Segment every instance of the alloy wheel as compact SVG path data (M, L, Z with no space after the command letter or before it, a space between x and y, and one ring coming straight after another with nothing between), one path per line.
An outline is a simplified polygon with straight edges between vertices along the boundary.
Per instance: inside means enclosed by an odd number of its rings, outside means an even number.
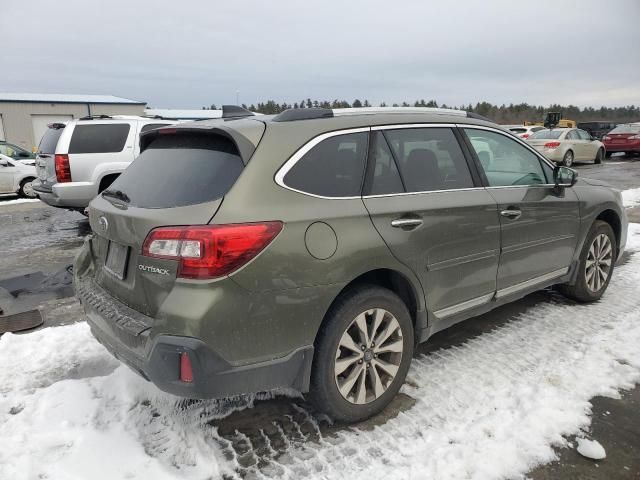
M573 152L571 151L567 151L564 156L563 161L564 166L569 167L573 164L573 158L574 160Z
M606 234L599 234L593 240L588 253L585 266L585 278L587 287L593 292L598 292L606 283L609 277L611 270L613 258L613 251L612 244L609 238Z
M401 327L396 317L386 310L375 308L361 313L352 321L341 337L336 353L334 368L336 385L343 398L353 404L366 404L378 399L391 385L397 374L402 360L403 350L403 339Z
M25 182L22 189L25 195L26 196L30 198L34 198L36 197L35 192L33 188L31 180L27 182Z

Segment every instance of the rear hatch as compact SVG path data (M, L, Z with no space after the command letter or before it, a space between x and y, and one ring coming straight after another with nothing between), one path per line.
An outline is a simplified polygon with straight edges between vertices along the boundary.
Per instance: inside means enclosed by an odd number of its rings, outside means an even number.
M57 182L55 168L55 155L57 144L65 129L65 124L61 123L54 123L49 125L42 138L39 145L35 163L37 175L42 187L49 188Z
M141 143L144 151L107 190L93 200L89 208L91 226L94 232L92 243L96 265L95 281L110 294L130 307L146 315L154 316L175 284L178 270L178 260L142 256L143 244L149 232L158 227L169 226L202 225L209 223L221 204L224 196L233 185L243 170L245 161L234 138L219 130L165 128L145 134ZM260 138L265 125L254 121L262 126ZM249 139L242 137L245 144Z

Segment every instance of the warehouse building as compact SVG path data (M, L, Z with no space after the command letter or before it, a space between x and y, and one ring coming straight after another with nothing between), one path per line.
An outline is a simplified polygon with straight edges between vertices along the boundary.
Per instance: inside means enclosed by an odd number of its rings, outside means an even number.
M29 151L37 146L48 124L55 122L64 122L89 115L143 115L146 103L144 102L106 95L31 94L23 93L0 93L0 139L21 146Z

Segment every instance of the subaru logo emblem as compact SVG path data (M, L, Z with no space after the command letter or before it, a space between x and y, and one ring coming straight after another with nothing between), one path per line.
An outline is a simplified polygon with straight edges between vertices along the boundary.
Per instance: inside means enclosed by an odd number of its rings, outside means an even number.
M99 224L102 231L105 232L108 230L108 221L106 217L102 216L99 219Z

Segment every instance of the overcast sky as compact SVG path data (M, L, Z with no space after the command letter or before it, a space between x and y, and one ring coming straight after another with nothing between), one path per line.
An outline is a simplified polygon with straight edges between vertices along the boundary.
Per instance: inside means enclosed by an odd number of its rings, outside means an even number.
M493 103L568 104L587 106L640 104L640 0L508 1L301 0L165 1L119 0L0 0L2 19L0 92L110 94L145 101L152 107L199 108L204 105L235 103L237 90L241 103L249 104L270 99L292 103L304 99L368 99L372 104L434 99L454 106L485 100Z

